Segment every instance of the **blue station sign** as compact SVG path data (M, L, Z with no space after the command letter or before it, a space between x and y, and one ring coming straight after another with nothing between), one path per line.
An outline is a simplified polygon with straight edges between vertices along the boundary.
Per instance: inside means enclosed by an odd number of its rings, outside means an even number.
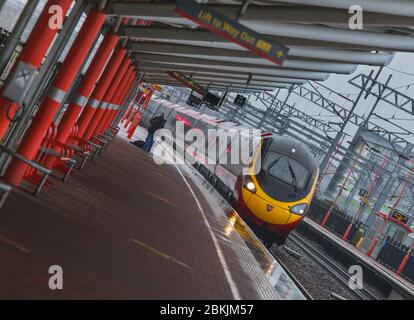
M289 48L277 43L272 42L267 35L262 35L251 29L228 17L221 14L205 5L200 4L192 0L180 0L177 4L175 12L180 15L187 18L214 33L224 38L229 41L234 42L254 53L279 65L282 65L288 54Z

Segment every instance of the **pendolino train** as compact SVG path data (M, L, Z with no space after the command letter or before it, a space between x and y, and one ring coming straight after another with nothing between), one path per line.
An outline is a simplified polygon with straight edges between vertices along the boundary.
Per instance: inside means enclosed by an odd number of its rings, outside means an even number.
M269 246L274 243L283 244L291 231L305 216L315 191L319 170L315 160L309 150L301 142L289 137L276 135L271 133L263 133L258 140L242 134L244 127L234 122L221 120L209 115L203 114L187 106L178 105L162 99L153 99L147 109L148 114L144 115L142 126L147 126L150 118L164 113L167 122L165 127L174 132L177 121L183 122L185 130L193 128L203 131L207 137L207 129L219 129L234 138L243 139L250 139L251 149L249 162L248 175L243 169L241 164L233 164L229 161L220 161L223 157L227 157L229 148L218 148L221 139L211 140L206 148L214 148L226 151L221 154L216 151L214 161L199 161L195 159L195 166L199 172L211 182L217 190L221 193L265 244ZM260 170L254 170L256 165L261 160ZM207 152L207 158L211 153Z

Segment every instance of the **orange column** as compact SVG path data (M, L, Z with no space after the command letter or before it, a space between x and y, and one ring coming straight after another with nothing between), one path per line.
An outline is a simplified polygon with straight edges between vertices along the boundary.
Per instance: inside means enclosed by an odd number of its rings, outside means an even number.
M89 125L90 125L99 105L102 101L102 100L116 73L126 54L126 50L122 48L116 48L113 53L106 66L104 71L92 93L90 98L88 101L77 122L79 127L78 134L77 132L78 137L82 137Z
M114 93L108 106L105 110L103 114L99 123L95 129L93 135L96 136L102 133L105 129L105 125L107 122L114 108L116 107L117 101L125 86L126 85L133 70L132 66L128 66L127 70L124 75L122 80L119 83Z
M130 90L132 84L135 78L135 73L131 66L131 70L129 73L128 77L123 86L122 90L120 90L118 95L114 99L114 101L111 109L109 113L107 118L106 118L102 127L101 128L101 133L106 131L110 125L114 117L125 99L125 98L127 94Z
M59 109L67 93L90 49L93 44L96 37L105 20L105 15L97 10L91 10L88 15L67 56L42 103L17 151L21 155L30 160L34 158L41 144L42 140L56 113ZM14 159L11 163L6 173L5 180L13 185L19 185L24 175L27 165L18 159Z
M58 130L55 139L60 142L65 143L71 132L78 116L88 99L88 98L91 93L94 86L119 38L119 37L112 33L108 33L103 40L86 73L81 83L78 88L75 96L69 105L62 118L57 129ZM46 167L50 169L52 168L56 158L50 155L42 164ZM57 149L58 152L61 149Z
M49 28L49 21L54 13L49 13L49 9L53 6L59 6L62 10L62 14L65 16L73 0L49 0L45 6L32 31L16 63L21 62L31 65L36 69L39 69L42 61L54 38L58 30L57 28ZM18 104L10 101L4 97L0 95L0 139L3 137L17 109Z
M108 126L110 126L115 118L118 116L122 109L122 106L126 103L127 99L131 93L134 87L136 78L136 74L134 73L131 81L129 85L127 91L126 89L125 94L123 98L119 103L108 124Z
M78 88L75 96L68 107L58 126L58 132L56 140L65 143L79 115L86 103L107 61L119 38L119 37L112 33L107 33L100 46L81 83Z
M83 136L84 139L89 140L92 136L95 130L100 123L101 119L115 92L120 82L121 82L130 63L130 60L126 57L118 69L113 79L115 79L111 83L102 100L98 108L94 114Z
M124 114L120 122L120 123L124 123L128 117L131 112L133 111L137 97L139 93L139 90L138 90L135 95L133 99L132 99L130 104ZM139 84L138 82L138 86L140 86Z
M128 128L131 122L133 117L134 117L135 112L139 110L139 104L141 103L142 99L145 99L146 97L146 95L143 93L141 93L141 96L140 96L136 105L136 109L134 105L133 107L130 114L128 116L124 125L124 128ZM145 95L145 97L143 96Z

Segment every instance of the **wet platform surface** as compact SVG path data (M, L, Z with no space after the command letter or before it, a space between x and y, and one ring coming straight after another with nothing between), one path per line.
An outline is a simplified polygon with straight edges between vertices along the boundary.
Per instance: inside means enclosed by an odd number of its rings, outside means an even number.
M299 299L303 298L286 278L275 261L265 253L260 253L262 261L258 261L234 227L238 216L234 212L232 220L228 218L229 211L224 213L225 202L214 198L215 190L205 191L197 185L205 183L189 166L156 165L151 156L119 136L107 150L93 162L89 162L82 171L76 171L66 184L53 179L54 186L49 187L36 198L18 189L12 192L0 213L0 299L37 299L42 298L99 299ZM63 290L51 290L48 285L51 275L48 271L51 265L60 265L63 270Z

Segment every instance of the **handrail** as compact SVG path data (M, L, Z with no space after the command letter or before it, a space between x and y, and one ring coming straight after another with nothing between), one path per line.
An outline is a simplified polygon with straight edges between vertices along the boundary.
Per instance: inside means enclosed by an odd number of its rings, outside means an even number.
M34 195L38 195L52 171L51 170L44 167L33 161L27 159L15 151L1 144L0 145L0 150L23 162L34 168L44 174L38 185L34 191Z
M27 159L18 153L11 149L1 144L0 143L0 147L1 151L2 151L9 154L15 158L31 166L37 170L45 174L50 174L51 172L51 170L44 167L33 161Z
M0 197L0 209L1 209L5 202L5 201L9 194L12 188L11 187L11 186L2 182L0 182L0 191L2 191L2 195Z

